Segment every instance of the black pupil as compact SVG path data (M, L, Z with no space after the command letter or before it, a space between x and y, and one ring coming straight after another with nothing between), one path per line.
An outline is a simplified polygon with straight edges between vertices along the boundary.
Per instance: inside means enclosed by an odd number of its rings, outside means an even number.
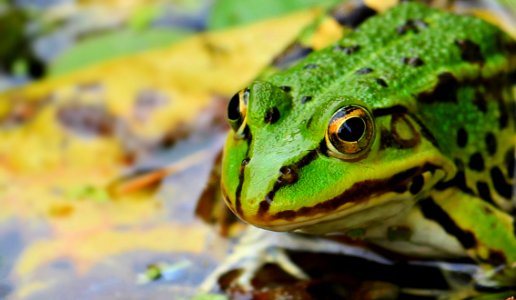
M358 117L352 117L342 123L337 133L338 136L341 140L349 142L357 142L361 138L364 133L365 129L365 123L363 119Z
M240 106L239 93L236 93L231 99L228 105L228 118L231 120L237 120L241 117L240 112Z

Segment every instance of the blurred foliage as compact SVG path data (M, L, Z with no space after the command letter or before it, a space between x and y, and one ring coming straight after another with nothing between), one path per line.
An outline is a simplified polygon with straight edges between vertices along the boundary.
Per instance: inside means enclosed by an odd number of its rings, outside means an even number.
M0 49L0 71L16 74L21 72L26 73L33 77L37 78L44 74L44 64L35 54L31 46L32 39L34 34L27 34L27 25L34 16L33 12L14 6L11 4L1 3L0 16L0 34L1 38Z
M192 34L190 31L178 29L171 29L151 28L144 30L137 30L129 28L98 34L91 38L80 41L53 62L49 71L49 75L59 75L83 68L89 65L114 58L119 56L137 53L147 50L171 45L176 42Z
M249 0L245 1L237 0L217 0L214 5L207 22L207 29L214 30L250 23L259 20L269 18L286 14L291 12L316 6L328 8L335 4L345 2L341 0L257 0Z

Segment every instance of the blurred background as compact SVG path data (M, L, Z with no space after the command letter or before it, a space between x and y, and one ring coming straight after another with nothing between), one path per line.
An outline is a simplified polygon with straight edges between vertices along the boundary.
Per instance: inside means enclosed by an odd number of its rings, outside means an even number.
M227 128L225 118L227 100L254 78L312 21L325 9L343 1L335 0L0 0L0 299L172 299L219 299L220 295L199 295L199 287L239 241L228 237L243 231L243 225L224 229L234 222L214 200L216 192L202 193L217 181L210 173L223 142ZM501 1L458 1L456 9L469 11L495 23L514 35L514 0ZM320 33L320 47L347 30L330 27ZM226 225L205 225L195 211L207 221L223 218ZM367 1L381 9L397 1ZM448 8L448 1L429 1ZM304 292L305 287L298 286L292 293ZM197 204L200 199L208 202L200 208ZM269 274L269 280L284 281Z

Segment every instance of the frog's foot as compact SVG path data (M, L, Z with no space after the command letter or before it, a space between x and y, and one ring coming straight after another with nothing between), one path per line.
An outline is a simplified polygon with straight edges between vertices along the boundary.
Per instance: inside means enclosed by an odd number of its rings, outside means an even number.
M265 249L266 250L256 254L252 257L248 257L248 263L243 266L242 271L240 275L234 284L240 288L247 290L252 289L251 281L260 269L267 264L275 264L290 275L300 280L306 279L310 278L303 272L303 270L291 261L284 249L276 247Z
M240 239L234 248L232 254L204 280L200 287L200 291L207 292L215 290L218 285L218 279L229 271L237 269L241 271L237 279L231 284L242 290L252 290L253 288L251 283L257 272L266 264L274 264L278 266L288 274L300 280L309 278L302 269L292 262L286 253L285 248L290 248L276 240L277 233L266 231L252 227L250 227Z

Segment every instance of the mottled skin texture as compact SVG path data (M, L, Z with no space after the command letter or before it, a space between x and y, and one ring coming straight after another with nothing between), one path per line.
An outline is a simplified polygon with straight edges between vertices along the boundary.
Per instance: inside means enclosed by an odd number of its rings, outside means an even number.
M413 255L448 257L468 255L486 266L509 265L516 262L516 237L513 218L514 154L515 134L514 97L510 88L516 67L516 48L513 40L495 27L479 19L451 14L413 3L403 3L379 16L371 17L335 45L311 54L291 68L273 75L265 81L254 82L240 96L240 108L246 107L242 120L233 121L234 131L229 134L224 152L222 175L222 187L228 206L242 219L257 226L278 231L298 230L318 234L338 232L364 238L392 250ZM347 158L339 155L325 137L332 117L337 110L358 104L372 115L373 125L366 129L373 134L366 150ZM506 268L494 278L500 285L516 285L516 271Z

